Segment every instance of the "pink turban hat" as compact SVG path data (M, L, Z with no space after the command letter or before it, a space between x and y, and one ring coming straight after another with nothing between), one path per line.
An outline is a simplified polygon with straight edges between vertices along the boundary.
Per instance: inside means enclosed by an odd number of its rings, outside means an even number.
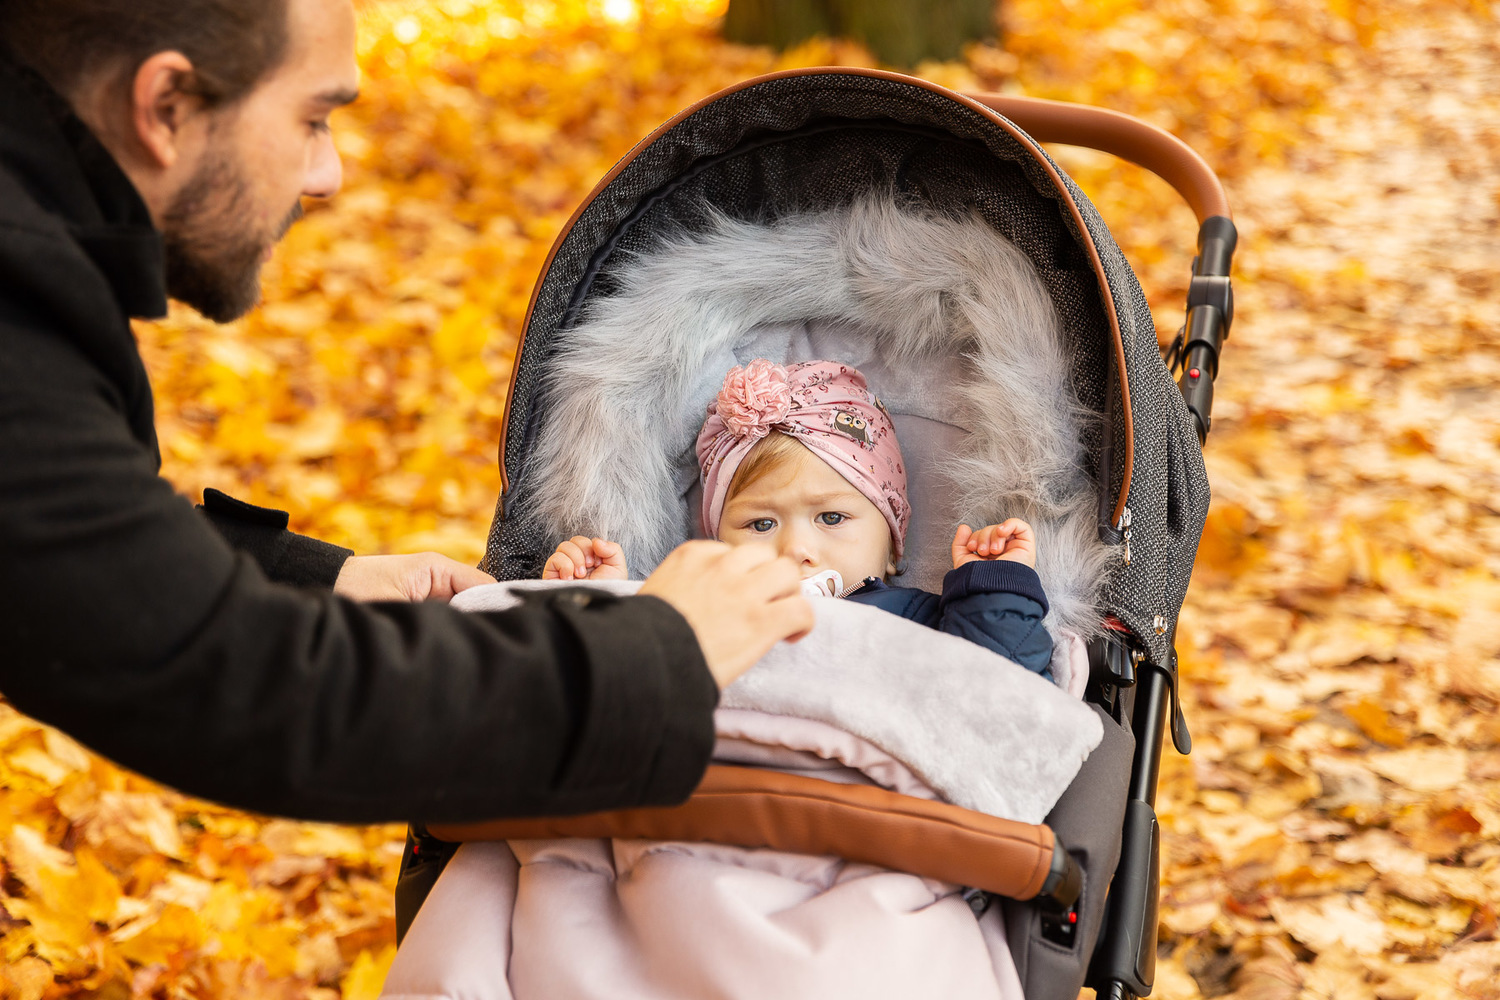
M783 367L762 358L730 370L695 443L703 481L702 521L708 537L717 537L729 487L744 458L772 430L794 437L846 479L880 511L889 524L895 557L902 555L909 516L904 465L891 418L857 369L829 361L806 362Z

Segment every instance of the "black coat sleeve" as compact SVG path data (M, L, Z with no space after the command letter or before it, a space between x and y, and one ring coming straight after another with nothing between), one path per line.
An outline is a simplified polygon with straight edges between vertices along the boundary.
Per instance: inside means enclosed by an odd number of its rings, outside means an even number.
M204 503L198 508L231 547L252 557L271 581L292 585L332 589L346 560L353 555L352 550L288 531L289 517L287 512L249 504L210 487L204 491Z
M500 816L584 811L682 800L696 785L711 751L717 690L688 624L666 604L650 597L619 599L576 591L554 592L508 612L464 616L441 604L356 604L323 592L273 584L257 561L235 550L156 473L152 451L131 435L112 384L60 339L9 326L0 340L0 689L19 709L66 732L121 764L195 795L262 812L332 821L454 821Z
M1049 607L1036 570L1021 563L998 560L976 560L952 570L945 576L943 592L940 599L938 629L973 641L1039 674L1051 678L1050 667L1053 643L1043 623Z

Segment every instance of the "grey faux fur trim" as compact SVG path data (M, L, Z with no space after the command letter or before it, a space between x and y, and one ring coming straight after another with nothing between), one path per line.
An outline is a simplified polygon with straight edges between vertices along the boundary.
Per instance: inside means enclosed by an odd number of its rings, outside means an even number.
M1093 417L1072 393L1057 314L1028 257L978 217L948 218L898 207L894 197L758 224L717 217L707 231L667 241L613 269L620 291L592 300L549 364L536 449L528 459L522 516L535 518L559 539L580 532L619 540L638 578L691 533L698 517L683 496L694 470L692 444L727 368L759 355L787 363L811 342L794 329L812 323L838 332L815 343L859 343L860 358L828 357L885 374L870 381L894 415L938 421L968 433L961 446L931 463L951 486L947 514L975 525L1020 515L1038 529L1039 572L1052 606L1047 623L1090 635L1099 629L1099 597L1112 556L1096 532L1097 495L1083 468L1082 429ZM933 567L945 562L952 523L925 534L922 579L897 581L935 588Z

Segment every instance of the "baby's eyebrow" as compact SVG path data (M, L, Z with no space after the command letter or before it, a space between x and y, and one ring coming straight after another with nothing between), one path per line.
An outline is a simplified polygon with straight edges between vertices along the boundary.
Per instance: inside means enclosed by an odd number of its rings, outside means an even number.
M836 491L809 497L810 504L817 505L828 504L838 502L847 502L863 495L853 491Z
M856 491L851 489L831 491L810 496L798 501L813 506L848 504L864 496ZM746 494L729 501L725 506L725 511L736 511L769 509L777 504L777 500L768 498L764 499L751 496Z

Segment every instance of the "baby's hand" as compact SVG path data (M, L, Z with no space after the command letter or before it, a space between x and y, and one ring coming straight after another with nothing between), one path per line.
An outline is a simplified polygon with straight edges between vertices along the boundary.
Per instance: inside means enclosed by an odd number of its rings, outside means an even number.
M625 580L628 576L623 549L616 543L600 538L574 537L560 544L545 564L542 580L610 579Z
M1034 531L1028 523L1017 518L1011 518L998 525L988 525L974 532L965 524L959 525L952 544L953 568L978 560L1000 560L1020 562L1034 569L1036 544Z

